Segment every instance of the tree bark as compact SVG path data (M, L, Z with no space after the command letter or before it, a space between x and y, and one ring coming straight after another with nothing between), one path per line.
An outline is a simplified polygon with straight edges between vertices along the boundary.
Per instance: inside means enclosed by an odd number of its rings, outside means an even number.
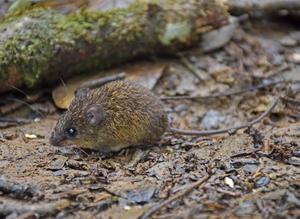
M167 0L163 1L151 0L136 0L124 7L110 9L103 11L97 11L87 8L65 14L54 8L35 7L22 13L18 12L4 18L0 26L0 92L9 89L9 86L5 86L6 82L10 82L18 86L35 87L42 84L54 82L72 75L94 71L127 61L135 57L159 54L171 54L179 50L186 49L200 42L202 34L225 24L229 18L226 8L217 0Z

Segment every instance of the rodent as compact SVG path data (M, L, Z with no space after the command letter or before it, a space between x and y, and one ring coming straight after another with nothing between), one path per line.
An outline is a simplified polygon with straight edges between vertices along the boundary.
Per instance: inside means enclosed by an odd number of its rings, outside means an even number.
M68 144L72 144L82 148L87 148L106 152L113 151L117 151L125 147L146 144L151 144L158 141L163 134L168 130L168 120L167 115L164 110L163 103L153 94L145 88L132 82L118 80L103 85L101 87L92 89L88 88L82 88L77 91L68 109L59 119L55 128L50 137L50 144L58 146Z
M181 130L173 128L169 125L167 114L164 109L164 106L160 99L147 89L133 82L117 80L106 84L100 87L92 89L86 88L82 88L77 91L68 109L59 119L50 137L50 144L57 146L70 145L75 145L82 148L87 148L104 152L115 151L131 146L135 146L148 144L150 145L157 142L165 132L171 132L186 135L211 135L225 133L233 129L238 129L248 127L259 121L264 115L262 115L248 124L226 129L198 131L194 130ZM270 107L270 111L276 104L277 102Z

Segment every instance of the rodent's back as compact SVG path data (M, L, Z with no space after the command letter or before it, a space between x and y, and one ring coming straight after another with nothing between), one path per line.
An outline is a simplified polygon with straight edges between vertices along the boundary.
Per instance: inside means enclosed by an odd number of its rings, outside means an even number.
M91 90L88 97L93 103L91 104L100 104L103 108L105 112L105 120L98 132L97 141L99 148L107 144L110 150L118 150L125 147L133 145L150 144L158 141L162 135L168 128L168 120L162 102L153 94L145 88L132 82L122 81L116 81L104 85L99 88Z

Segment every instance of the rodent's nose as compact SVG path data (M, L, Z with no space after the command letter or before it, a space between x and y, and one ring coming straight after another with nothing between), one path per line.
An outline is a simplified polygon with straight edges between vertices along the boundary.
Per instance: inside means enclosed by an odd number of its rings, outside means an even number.
M49 139L49 143L54 146L61 146L61 143L63 139L55 134L55 132L52 132L52 133Z

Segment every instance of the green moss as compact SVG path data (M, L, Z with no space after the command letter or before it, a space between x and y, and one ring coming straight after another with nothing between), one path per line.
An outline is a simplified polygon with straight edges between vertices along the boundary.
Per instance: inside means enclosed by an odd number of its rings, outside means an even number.
M1 78L8 78L7 74L11 66L15 66L18 72L22 72L21 77L25 83L30 87L36 84L44 72L48 70L48 60L53 56L53 52L49 45L52 39L51 33L48 28L49 24L46 19L37 19L32 16L28 16L17 22L12 22L10 18L4 27L8 28L6 32L2 29L2 33L6 37L0 41L0 56Z
M183 6L188 0L167 0L162 3L155 0L133 2L128 8L117 8L104 12L92 11L84 9L71 13L65 14L50 8L41 8L35 7L23 13L19 11L6 17L0 25L0 80L7 80L10 67L15 67L26 85L31 87L43 82L50 82L64 76L85 71L97 70L114 64L123 62L136 56L164 52L171 52L188 47L200 39L202 31L209 29L211 25L203 25L206 21L202 19L206 7L212 7L212 15L216 10L213 1L204 1L194 0L193 6L195 10L187 12ZM220 9L220 17L225 12Z
M191 26L186 22L182 22L180 23L168 23L166 26L166 28L162 35L160 37L160 41L165 45L169 45L171 44L173 40L181 41L182 42L186 42L189 37L190 37L191 33Z

